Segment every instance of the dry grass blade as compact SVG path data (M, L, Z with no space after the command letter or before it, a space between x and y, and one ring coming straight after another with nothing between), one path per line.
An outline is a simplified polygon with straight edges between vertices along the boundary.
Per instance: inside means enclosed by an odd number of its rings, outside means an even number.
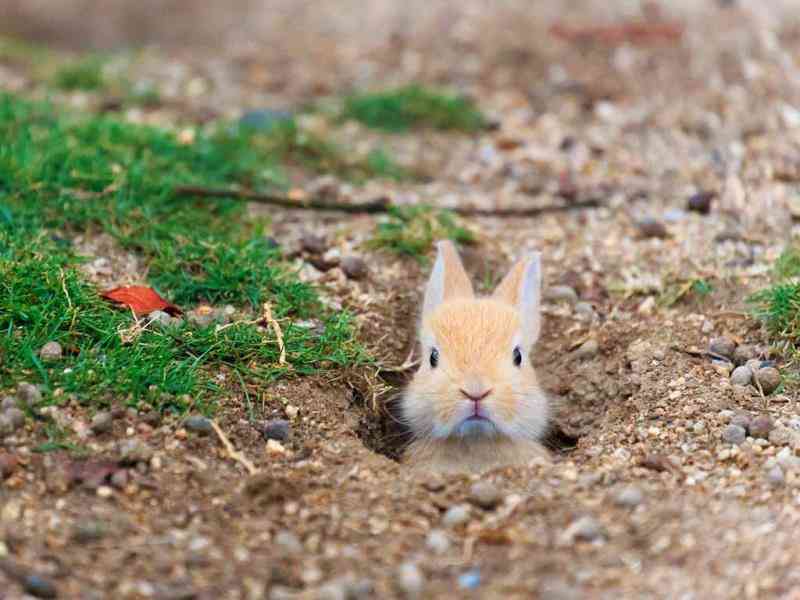
M262 307L264 320L269 324L275 334L280 353L279 360L280 365L286 365L286 354L283 336L280 326L273 316L271 307L269 303L265 302Z
M229 457L242 465L247 470L250 475L255 475L260 471L241 453L237 451L215 420L211 419L210 422L216 434L225 447Z

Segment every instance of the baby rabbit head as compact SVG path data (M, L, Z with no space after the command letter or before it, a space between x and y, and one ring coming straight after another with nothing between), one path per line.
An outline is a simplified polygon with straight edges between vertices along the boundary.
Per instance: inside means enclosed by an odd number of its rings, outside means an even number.
M545 431L548 415L547 399L540 388L530 360L530 351L539 336L541 272L540 253L530 253L515 264L490 297L476 297L456 250L451 241L437 244L437 257L425 291L419 334L422 351L420 368L407 389L403 399L403 415L417 441L482 440L537 441Z

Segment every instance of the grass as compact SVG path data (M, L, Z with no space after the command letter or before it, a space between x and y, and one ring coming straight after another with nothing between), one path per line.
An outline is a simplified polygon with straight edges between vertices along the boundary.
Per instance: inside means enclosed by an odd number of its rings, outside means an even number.
M345 100L342 116L347 119L354 119L369 127L395 133L421 127L445 130L454 130L470 132L478 131L486 126L486 119L470 99L417 85L409 85L387 91L352 95Z
M770 334L777 340L785 344L791 350L796 353L800 344L800 247L796 243L785 251L777 261L773 269L772 280L769 286L753 295L750 300L756 315L766 326Z
M222 390L216 375L230 373L229 380L251 383L345 367L368 360L356 338L347 314L325 312L313 287L299 281L264 236L263 224L247 220L243 204L233 200L210 201L174 198L172 190L176 184L243 185L257 189L284 180L282 163L298 159L303 150L282 140L227 127L198 131L192 144L183 144L169 131L121 122L106 117L61 115L50 105L29 103L10 95L0 95L0 264L0 390L11 388L22 379L43 385L46 403L68 393L94 405L122 399L133 405L143 401L162 410L185 410L189 405L209 409ZM124 343L120 333L134 325L130 314L107 305L84 276L69 239L76 232L109 233L123 249L139 254L146 264L149 282L164 296L183 307L202 302L237 304L245 312L257 313L262 302L269 302L282 327L288 364L279 364L278 346L272 330L246 320L220 330L212 325L202 329L186 323L163 329L148 327L130 343ZM37 349L52 340L60 341L66 356L55 364L41 361Z
M53 76L53 83L56 88L68 91L82 90L87 91L96 91L106 86L106 79L103 71L105 60L97 55L88 55L65 63L57 67Z
M434 242L441 239L450 239L458 243L467 244L475 242L475 236L470 230L461 225L457 217L450 211L437 209L427 205L418 205L393 208L387 219L378 225L375 233L368 246L375 248L414 258L420 262L425 262Z

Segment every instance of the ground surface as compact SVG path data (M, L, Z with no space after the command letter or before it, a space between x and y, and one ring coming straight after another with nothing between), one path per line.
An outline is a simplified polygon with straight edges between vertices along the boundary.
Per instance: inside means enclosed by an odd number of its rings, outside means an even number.
M547 285L570 285L591 307L547 300L544 333L533 361L556 405L559 428L578 438L574 449L563 442L552 463L486 473L499 498L477 506L470 477L413 477L393 459L399 446L389 421L373 409L374 379L355 390L332 377L285 379L259 390L261 418L288 418L292 437L276 450L252 425L241 391L231 391L216 416L231 442L260 470L254 476L230 458L216 436L186 432L178 417L159 422L145 413L120 409L110 431L97 436L86 431L93 409L68 403L55 411L91 451L80 478L67 453L30 453L43 436L34 421L3 443L18 461L0 487L0 598L20 598L43 577L65 598L348 598L353 597L728 598L795 598L800 581L800 477L796 395L790 384L765 397L754 388L732 386L724 368L703 354L712 338L725 335L756 347L752 357L769 358L767 334L744 313L746 296L765 285L768 271L792 234L791 210L800 178L800 25L783 6L705 2L676 4L661 17L686 25L680 39L559 38L548 31L553 22L578 27L642 18L638 5L620 2L603 15L554 2L506 4L389 2L357 3L248 3L239 8L248 26L228 29L210 46L187 12L173 38L140 14L136 23L164 45L137 59L131 77L149 77L163 94L161 108L129 110L128 119L187 124L256 107L282 108L325 95L416 80L453 85L472 95L500 127L477 135L414 132L381 140L401 162L431 175L430 183L327 184L344 199L367 200L384 193L399 202L496 207L545 205L566 197L599 197L602 207L548 214L532 219L471 218L479 245L465 249L466 264L475 278L490 279L526 248L543 250ZM370 270L366 280L347 280L339 270L304 272L358 316L363 340L384 365L401 365L413 344L413 314L427 267L362 246L376 219L252 207L253 215L269 213L273 237L288 248L304 230L325 233L327 246L364 255ZM81 240L86 255L111 259L95 277L105 285L143 278L143 264L103 240ZM723 430L742 415L770 417L775 430L737 445L724 441ZM112 45L91 18L75 20L55 9L51 22L70 22L68 41ZM5 87L33 95L39 94L23 64L0 64ZM53 36L21 2L13 14L19 32ZM139 440L146 454L129 469L116 466L122 440ZM355 146L374 141L376 134L349 123L331 133ZM688 197L703 191L716 192L709 215L687 210ZM116 13L109 17L125 43L137 40L131 19ZM652 236L639 223L648 217L663 225L667 235ZM96 97L76 92L63 100L90 107ZM297 186L320 185L299 177Z

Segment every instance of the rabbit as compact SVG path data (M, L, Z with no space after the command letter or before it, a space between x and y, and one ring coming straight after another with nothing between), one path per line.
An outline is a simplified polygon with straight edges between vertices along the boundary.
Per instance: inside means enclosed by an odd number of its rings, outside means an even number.
M547 461L548 453L539 442L546 430L549 416L548 398L539 385L528 354L540 335L541 256L537 251L519 260L489 297L476 297L453 242L437 242L437 256L425 291L419 328L419 340L422 350L420 366L401 398L401 416L413 435L404 455L405 464L428 471L477 473L500 466L527 464L538 458Z

